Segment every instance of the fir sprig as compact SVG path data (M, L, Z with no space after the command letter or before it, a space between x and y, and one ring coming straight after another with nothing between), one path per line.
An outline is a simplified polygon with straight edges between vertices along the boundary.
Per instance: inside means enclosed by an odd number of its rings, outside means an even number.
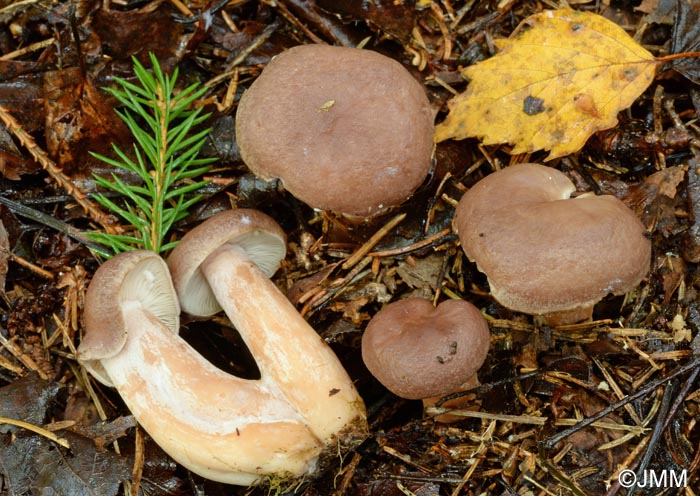
M125 108L117 112L134 137L134 161L117 146L113 145L116 159L93 153L97 158L114 167L135 173L140 179L140 185L128 184L115 174L108 178L95 175L96 185L119 194L122 199L113 200L103 194L95 194L95 200L133 226L136 232L132 235L119 235L104 233L92 233L91 238L109 247L116 253L139 248L161 253L173 248L175 242L166 242L166 236L174 223L187 216L188 209L202 197L193 193L205 185L206 181L190 181L206 172L214 158L199 158L198 154L205 141L208 128L190 135L191 131L205 121L209 115L201 113L201 108L192 109L192 104L204 94L207 88L199 88L196 83L175 94L178 71L176 67L171 76L164 75L155 56L151 52L152 73L134 58L134 70L139 84L134 84L117 77L119 87L107 89Z

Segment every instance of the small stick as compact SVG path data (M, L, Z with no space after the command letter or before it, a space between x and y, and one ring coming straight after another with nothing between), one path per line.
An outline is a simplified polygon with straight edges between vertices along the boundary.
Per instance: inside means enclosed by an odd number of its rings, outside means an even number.
M440 415L448 413L460 417L476 418L484 420L498 421L540 426L545 425L549 419L541 416L518 415L496 414L486 412L466 410L431 407L425 410L426 415ZM596 421L591 425L599 428L614 431L626 431L636 436L644 434L646 428L638 426L602 421ZM580 421L576 419L557 419L553 424L557 426L570 426L575 425Z
M189 18L191 18L195 16L193 12L184 4L179 0L170 0L170 1L176 8L178 10L185 16Z
M264 3L266 3L272 7L276 7L284 18L288 20L291 24L295 25L312 41L316 44L326 45L327 43L320 38L297 18L293 14L284 3L275 1L265 0Z
M688 363L665 376L641 388L637 391L603 409L596 414L583 420L575 425L558 433L542 443L543 449L550 449L559 442L574 433L588 426L628 403L649 393L661 385L700 366L700 355Z
M602 373L607 383L612 389L618 400L624 399L624 394L612 375L596 357L591 357L594 363ZM626 404L624 407L627 412L635 423L638 425L642 425L642 421L639 417L636 412L630 404Z
M437 243L438 241L442 241L442 238L447 236L452 232L452 228L446 228L422 240L403 247L372 252L368 254L373 257L387 257L396 256L419 250Z
M0 195L0 203L6 206L14 213L22 217L30 219L41 224L52 228L67 235L73 239L81 243L97 253L104 253L106 248L90 240L86 234L67 223L46 214L40 211L27 206L4 197Z
M344 270L348 270L362 260L391 230L404 220L407 214L406 213L402 213L393 218L385 225L381 228L363 245L351 256L343 263L342 268Z
M0 60L4 61L8 60L12 60L28 53L35 51L40 50L49 46L56 42L54 37L38 42L34 43L22 48L5 54L0 56Z
M26 367L35 372L44 380L49 380L49 376L43 371L40 368L33 358L19 349L15 343L9 340L0 334L0 344L3 346Z
M1 367L21 377L25 375L24 369L19 366L14 364L4 356L0 355L0 367Z
M145 442L143 433L141 428L138 425L135 430L135 443L134 464L132 469L131 486L131 496L139 496L140 492L139 489L142 481L145 456Z
M36 274L41 277L50 280L54 280L54 275L50 272L45 270L32 263L20 256L15 254L6 248L0 247L0 251L5 251L10 259L20 265L28 269Z
M428 213L427 214L423 231L424 236L428 234L431 223L434 216L434 211L437 201L440 197L447 182L452 176L450 172L447 172L440 182L434 194L429 203Z
M209 87L214 87L220 82L229 78L234 77L238 74L236 69L253 51L259 47L281 26L280 22L276 21L269 25L244 49L240 53L231 63L229 63L223 72L204 83L204 86Z
M0 417L0 423L10 424L33 432L42 436L66 448L70 449L70 444L66 439L58 437L52 432L40 427L21 420L12 419L5 417Z
M348 488L353 477L357 467L363 456L356 452L353 455L353 456L348 465L342 467L338 475L342 477L337 490L334 494L334 496L344 496Z
M666 62L683 58L700 58L700 52L680 52L682 53L671 54L655 58L656 61L665 63Z
M0 9L0 14L6 16L13 15L15 10L19 10L23 7L29 7L35 4L40 2L40 0L22 0L10 3L4 7Z
M433 306L437 306L442 292L443 286L449 263L450 255L449 257L449 252L446 251L443 257L443 261L440 268L437 279L436 284L436 289L435 294L433 298Z
M92 219L103 227L107 233L119 233L118 227L114 225L109 216L102 211L88 198L82 193L50 158L46 152L39 147L31 136L23 129L19 123L7 110L4 106L0 105L0 119L5 125L10 133L12 133L29 152L32 156L48 173L57 184L63 189L89 214Z

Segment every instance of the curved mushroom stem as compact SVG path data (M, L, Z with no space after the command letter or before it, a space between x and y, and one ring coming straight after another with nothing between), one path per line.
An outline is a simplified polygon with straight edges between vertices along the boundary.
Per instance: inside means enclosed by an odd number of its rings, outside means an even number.
M338 443L344 447L356 445L367 436L364 405L349 377L333 352L271 281L249 259L244 250L227 243L210 254L200 268L219 303L244 340L255 359L264 380L275 383L289 402L299 413L311 431L327 445Z
M230 484L248 485L258 482L262 477L272 475L281 478L299 477L313 472L324 444L307 428L305 420L290 405L274 381L265 377L256 381L242 379L222 372L207 361L137 301L126 301L122 311L128 332L128 338L119 353L100 362L127 405L142 426L167 453L184 466L205 477Z

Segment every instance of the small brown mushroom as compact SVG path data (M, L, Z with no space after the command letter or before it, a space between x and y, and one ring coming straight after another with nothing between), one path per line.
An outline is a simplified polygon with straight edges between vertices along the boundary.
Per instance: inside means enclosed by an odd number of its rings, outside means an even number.
M609 294L622 294L637 286L650 269L651 243L643 225L631 210L615 197L608 195L597 196L586 194L570 198L576 187L561 171L537 164L520 164L498 171L481 180L463 195L455 214L454 225L465 253L488 278L491 293L498 302L513 310L541 316L545 323L554 326L591 319L594 304Z
M311 206L357 217L370 217L404 201L421 185L431 168L434 114L422 87L401 64L376 52L362 49L321 45L302 45L290 49L275 57L242 97L236 114L236 136L242 158L253 173L264 179L280 178L290 193Z
M489 347L489 328L484 318L475 306L463 300L448 300L435 307L427 300L420 298L409 298L391 303L378 312L368 324L362 339L362 358L369 371L388 389L399 397L410 399L421 399L427 404L434 403L434 399L459 390L467 383L472 387L479 383L473 379L486 358Z

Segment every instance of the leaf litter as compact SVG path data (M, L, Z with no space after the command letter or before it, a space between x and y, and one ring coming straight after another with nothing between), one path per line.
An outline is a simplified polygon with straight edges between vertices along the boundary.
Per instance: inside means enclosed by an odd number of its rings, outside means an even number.
M700 398L693 370L698 368L700 317L696 253L700 252L696 116L700 99L687 80L670 73L630 99L624 120L602 139L566 156L559 147L526 148L528 157L511 156L518 149L471 141L437 143L435 176L399 211L407 215L400 225L384 231L388 218L360 228L302 206L275 186L255 187L255 205L275 215L289 234L290 254L275 282L282 288L300 287L296 304L322 336L330 342L350 372L369 407L373 435L359 450L346 456L341 467L285 491L298 496L370 496L561 493L614 495L618 469L688 469L691 485L697 480L698 415ZM206 104L228 113L269 57L295 44L315 41L366 40L367 47L389 53L423 80L436 109L458 92L460 65L488 54L492 36L506 52L510 41L498 41L539 10L527 2L373 2L371 8L345 2L352 25L338 24L292 0L273 3L248 0L219 7L188 3L194 14L178 12L168 3L99 7L93 2L80 2L76 22L84 50L82 57L73 49L67 5L0 8L2 27L23 28L22 37L0 36L0 52L5 55L50 36L49 24L60 33L60 45L45 45L0 63L0 102L33 140L35 150L52 143L49 159L68 166L63 175L89 192L92 186L79 176L98 172L96 163L71 163L82 151L78 143L119 122L85 118L66 126L80 109L73 95L82 77L90 77L96 97L113 76L128 77L129 57L153 51L188 78L211 82ZM133 418L112 390L90 388L72 355L81 333L80 316L84 291L98 264L83 245L70 240L63 228L87 229L95 225L63 187L56 186L48 172L35 164L25 142L5 128L3 194L23 209L0 207L0 218L8 231L10 257L0 262L8 271L0 315L0 379L18 392L0 391L6 415L52 430L70 442L70 451L33 432L7 426L0 437L0 470L5 486L22 495L57 490L70 494L125 494L140 489L149 494L267 495L268 488L234 488L204 481L185 472L133 427ZM567 172L582 191L613 192L629 201L648 224L656 255L650 277L632 295L602 301L592 322L557 329L537 328L530 319L499 306L490 297L485 278L465 259L448 228L452 210L461 193L493 169L525 159L543 160L543 149L561 154L550 163ZM480 375L482 385L470 393L482 407L448 426L422 416L419 405L392 397L366 373L357 357L359 339L366 321L385 303L415 291L437 298L464 297L477 304L490 321L493 351ZM212 153L226 155L225 165L212 172L213 185L199 210L177 226L179 236L212 212L251 200L234 142L211 144ZM221 355L221 368L242 362L231 350L243 347L226 321L185 322L182 331L207 352ZM65 133L51 137L43 108L47 70L60 82L52 101L66 102L50 114ZM513 111L534 118L546 113L548 101L540 94L525 93ZM584 95L569 113L597 120L603 104ZM232 116L215 112L217 135L232 141ZM647 54L634 49L643 68L658 66ZM687 138L672 144L665 138L680 127ZM645 158L631 167L625 157L640 149ZM582 139L579 132L563 127L565 140ZM649 25L650 34L663 38L665 26ZM693 32L690 17L673 33ZM375 233L382 233L382 246L366 244ZM602 416L580 431L579 420ZM353 254L362 254L355 265L342 267ZM249 35L271 27L265 40ZM524 23L511 42L529 33ZM550 53L539 45L537 64ZM659 56L659 45L641 43ZM675 405L665 387L683 401ZM191 24L173 21L190 15ZM621 81L607 74L601 82Z

